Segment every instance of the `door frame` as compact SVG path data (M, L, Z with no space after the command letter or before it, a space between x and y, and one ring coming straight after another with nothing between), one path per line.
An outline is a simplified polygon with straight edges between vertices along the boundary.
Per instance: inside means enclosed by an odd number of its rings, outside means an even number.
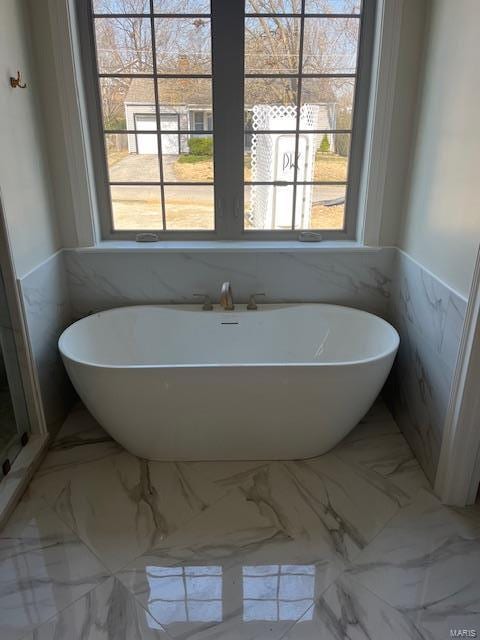
M22 495L46 452L49 436L44 417L39 386L27 332L22 304L17 282L8 229L2 204L2 195L0 189L0 267L2 274L7 302L14 332L17 355L30 425L30 435L28 441L14 460L9 473L0 482L0 529L3 527Z
M0 269L2 273L5 289L5 293L13 327L15 331L15 338L17 350L17 354L30 422L31 433L48 434L48 430L44 418L40 393L36 377L36 370L30 348L27 330L24 318L22 303L17 284L9 235L2 204L2 195L0 190Z
M444 504L459 506L466 506L475 502L480 483L480 395L478 385L480 378L480 250L479 248L467 306L465 321L451 391L438 467L435 482L435 491Z

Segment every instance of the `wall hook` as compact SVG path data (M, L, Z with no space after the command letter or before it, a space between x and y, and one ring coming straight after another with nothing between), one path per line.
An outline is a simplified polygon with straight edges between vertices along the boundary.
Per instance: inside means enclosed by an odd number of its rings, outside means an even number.
M23 89L27 86L24 82L22 85L21 80L20 71L17 71L17 77L10 77L10 83L12 88L16 88L18 87Z

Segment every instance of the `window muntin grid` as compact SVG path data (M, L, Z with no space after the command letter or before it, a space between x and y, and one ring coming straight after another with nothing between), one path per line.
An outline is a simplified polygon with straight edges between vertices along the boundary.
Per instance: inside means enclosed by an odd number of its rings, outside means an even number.
M113 231L160 231L195 230L214 231L213 155L199 179L185 171L186 178L182 179L182 171L175 172L170 158L186 152L193 137L213 138L212 64L211 59L211 3L204 0L139 0L131 5L139 12L127 13L121 9L126 6L119 0L94 0L92 17L98 82L100 89L103 131L111 210L111 224ZM106 87L117 84L126 112L124 121L107 117ZM113 164L112 141L133 152L122 170ZM201 108L208 114L205 120L207 125L202 131L192 130L190 113ZM115 46L109 47L107 38L101 39L99 33L109 30ZM115 26L123 38L123 46L117 46ZM141 130L137 125L140 119L149 120ZM195 33L202 34L196 47ZM188 110L184 104L189 99ZM202 215L196 215L197 208Z
M183 622L220 622L223 617L223 570L221 566L184 566L174 567L146 566L146 575L149 588L148 609L153 619L163 625L167 625Z
M285 621L292 621L300 619L314 604L315 586L315 565L255 565L242 567L243 593L243 621L248 622L261 620L274 622Z
M94 16L87 8L91 3L77 2L85 63L85 80L89 105L94 122L91 126L94 161L96 165L96 184L103 238L135 239L138 231L150 231L173 238L196 239L208 238L249 239L255 233L262 239L298 238L301 227L294 212L288 229L250 229L242 214L244 197L259 182L255 180L243 182L242 146L253 137L251 112L242 110L243 92L241 56L224 55L243 49L243 24L246 18L262 16L276 17L280 14L263 14L245 13L246 3L241 0L233 0L226 5L222 0L208 2L210 14L195 8L195 13L189 13L190 7L197 7L199 0L183 0L186 8L178 10L180 0L133 0L144 5L143 13L125 14L97 10ZM156 227L148 221L133 228L112 229L111 204L107 191L109 187L101 133L97 115L100 111L96 88L97 69L91 54L95 49L91 34L94 17L102 18L127 16L153 20L192 18L210 19L213 31L211 44L215 75L200 73L151 73L148 69L135 74L102 73L101 81L135 79L161 80L204 79L211 84L216 107L214 124L211 111L205 136L213 137L215 124L215 155L205 173L208 179L162 175L161 182L160 224ZM346 191L343 200L349 204L344 210L344 228L324 226L323 238L353 239L356 235L356 220L367 112L375 10L375 0L347 0L282 0L285 10L281 17L300 20L349 18L361 25L357 46L357 67L356 74L302 73L302 90L291 102L304 104L309 101L314 85L320 83L343 83L349 93L352 106L349 121L335 128L309 129L308 134L329 135L348 133L352 142L348 166L348 180L340 185ZM165 187L174 185L185 187L201 187L208 196L207 226L169 228L165 213ZM304 192L297 186L306 183L327 202L336 206L335 198L322 187L323 181L304 181L297 175L296 183L291 182L290 189L299 192L286 194L294 207ZM298 82L300 73L278 73L260 75L252 73L245 81ZM135 134L134 130L105 123L101 130L113 134ZM90 0L96 5L119 5L124 0ZM177 131L168 126L169 136L185 134L184 124ZM130 182L118 179L111 187L131 186ZM279 192L288 190L274 181L268 184ZM135 182L140 186L153 186L149 180ZM303 129L295 124L291 129L300 135ZM239 117L241 112L245 115L244 131ZM213 187L213 160L215 160L215 187ZM156 134L161 135L163 127L157 128ZM331 178L327 185L336 186ZM323 13L317 12L321 3Z
M247 34L254 22L261 24L264 31L268 31L268 25L274 25L270 40L283 31L283 25L288 24L295 34L290 45L289 56L281 45L280 54L270 65L271 69L261 70L269 65L257 61L260 51L250 51L246 46L245 61L245 170L244 174L245 202L245 230L259 231L256 222L268 226L264 211L268 207L271 213L270 223L291 230L345 230L349 179L350 153L354 114L362 13L361 0L288 0L283 3L284 12L271 13L271 3L263 0L246 0L245 29ZM325 128L310 124L307 129L305 113L310 103L314 101L315 86L330 85L338 88L339 95L348 96L346 108L339 127L336 119ZM328 43L342 36L341 25L348 25L354 43L341 48L340 62L335 64L333 55L321 53L326 60L316 61L312 25L322 23L322 32ZM268 116L261 113L251 115L255 108L250 103L250 97L259 83L277 85L277 101L272 100L264 106ZM286 168L287 178L278 180L275 163L280 153L277 143L283 137L294 141L294 148ZM328 150L336 142L334 149L340 148L345 158L345 166L340 166L332 177L325 167L317 166L329 159L317 151L323 146ZM322 223L314 211L324 205L336 209L343 203L341 226L328 220L324 215ZM315 159L308 163L310 171L302 171L301 158L308 154ZM275 44L265 44L265 55L271 63L271 52ZM306 136L311 142L316 136L315 146L303 144ZM306 210L311 224L303 225ZM320 195L323 187L324 199L315 200L315 194ZM250 168L247 156L247 146L251 149ZM269 115L275 124L267 127ZM277 202L282 203L279 216L276 206ZM284 212L289 206L292 210L288 217ZM249 61L249 57L255 60L258 69ZM282 123L282 114L288 118ZM263 170L257 170L261 162ZM306 180L306 173L310 174L310 179Z

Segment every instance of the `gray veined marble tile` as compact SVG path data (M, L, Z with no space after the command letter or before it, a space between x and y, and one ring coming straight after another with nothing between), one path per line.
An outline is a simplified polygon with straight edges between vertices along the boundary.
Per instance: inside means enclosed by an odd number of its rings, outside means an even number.
M395 417L402 431L417 457L429 479L433 482L440 451L443 427L448 403L452 374L434 351L413 328L407 333L400 328L401 345L388 386Z
M443 507L433 495L423 491L412 504L402 509L359 557L355 559L349 571L353 578L388 602L392 606L406 615L432 638L450 637L450 629L480 629L480 531L477 519L469 519L468 514L460 515L454 510Z
M385 249L359 252L320 253L302 256L297 252L265 253L261 252L233 253L204 252L159 254L151 252L117 252L65 251L69 287L74 313L79 316L89 312L127 304L171 303L193 302L192 293L199 290L217 299L222 281L231 280L236 301L246 302L253 291L265 291L269 301L320 301L357 306L384 314L389 296L394 254L394 249Z
M393 299L398 311L410 326L414 327L439 355L449 368L453 368L461 335L466 308L466 301L425 269L403 253L397 256L397 276L393 290Z
M61 332L72 322L72 310L63 253L58 252L20 280L19 285L23 301L30 344L38 371L38 376L47 425L52 429L60 425L65 418L74 400L74 392L64 368L57 347L57 342Z
M37 477L41 477L47 474L67 468L72 465L91 462L122 452L123 448L107 434L80 402L72 409L51 446L45 459L42 464Z
M12 521L0 534L0 637L4 640L15 640L21 638L34 628L50 618L92 589L108 577L108 572L91 552L67 526L61 522L50 508L44 507L28 520Z
M348 562L362 550L386 524L398 510L399 506L396 494L380 483L374 482L352 465L346 464L332 453L313 460L283 464L291 479L291 488L289 497L287 487L279 491L279 496L283 494L289 505L305 504L317 520L321 522L332 549L343 562ZM371 509L371 504L375 504L375 510Z
M429 479L433 482L438 461L448 400L465 317L466 301L406 255L400 252L396 256L389 308L389 315L400 335L400 348L390 377L388 398L396 419Z
M239 489L231 491L214 505L166 539L163 543L135 560L116 575L173 638L185 638L278 639L309 609L315 599L338 575L341 568L327 541L308 532L304 526L289 530L281 524L282 515L272 515L272 505L265 509Z
M430 635L418 628L408 616L392 607L356 582L347 576L341 576L316 600L314 604L281 640L428 640L433 640Z
M42 497L54 508L56 512L102 560L112 570L116 570L160 541L170 533L223 496L223 492L186 464L150 461L139 459L125 452L97 460L57 467L46 462L46 468L37 475L33 483L35 494Z
M289 252L282 252L275 254L263 254L258 257L258 280L262 290L266 291L270 298L278 301L323 302L353 306L384 315L390 294L390 286L393 261L393 253L388 248L379 251L362 254L341 252L334 254L304 254ZM278 279L278 273L282 273L282 278Z
M401 506L409 503L414 496L422 489L431 489L430 484L404 437L399 430L391 415L382 402L377 402L375 406L346 438L331 452L348 464L356 466L358 473L371 483L390 495Z
M258 289L256 274L256 256L243 254L195 253L174 253L162 255L149 253L126 252L118 253L67 251L65 255L69 285L74 313L80 317L91 311L97 311L117 306L136 304L179 304L194 301L193 292L204 292L216 299L219 294L221 283L226 280L232 280L237 300L247 301L250 294Z
M234 466L229 476L227 467L221 464L212 471L224 487L237 487L249 502L256 504L259 511L277 528L293 539L302 537L313 549L318 543L320 552L327 545L331 553L336 555L339 562L346 562L359 553L397 511L402 501L409 502L407 494L378 474L344 462L335 456L333 452L308 461L263 463L255 465L244 463ZM371 513L369 507L373 502L376 506L375 513Z
M155 620L138 603L123 585L116 578L111 577L81 598L65 609L58 615L40 626L27 636L24 640L168 640L167 634Z
M21 499L16 505L14 510L9 517L7 523L10 527L13 523L18 523L28 521L35 517L38 512L48 507L47 502L33 490L31 483L22 495ZM0 537L4 529L0 527Z
M211 461L191 462L187 464L197 471L210 481L223 490L230 490L244 485L250 483L253 475L270 464L268 461Z

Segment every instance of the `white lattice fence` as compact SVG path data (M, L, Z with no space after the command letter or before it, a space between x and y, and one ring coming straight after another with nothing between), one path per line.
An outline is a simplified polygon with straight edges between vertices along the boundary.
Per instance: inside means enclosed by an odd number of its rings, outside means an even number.
M272 133L253 133L251 147L251 173L253 182L272 182L277 179L278 163L279 159L274 156L280 149L279 141L280 137L285 138L291 132L292 142L294 147L294 133L296 126L297 108L293 106L283 106L257 105L253 108L252 126L255 131L272 131ZM276 208L274 189L271 185L252 185L251 192L250 206L247 215L249 221L254 228L259 229L272 228ZM301 108L300 117L300 130L310 130L318 128L320 105L305 105ZM311 135L311 140L302 142L308 156L302 166L302 180L311 180L315 153L317 148L316 136ZM300 214L311 209L311 189L297 189L297 208L301 207ZM285 131L285 134L273 133L273 131ZM288 201L284 204L288 208Z

